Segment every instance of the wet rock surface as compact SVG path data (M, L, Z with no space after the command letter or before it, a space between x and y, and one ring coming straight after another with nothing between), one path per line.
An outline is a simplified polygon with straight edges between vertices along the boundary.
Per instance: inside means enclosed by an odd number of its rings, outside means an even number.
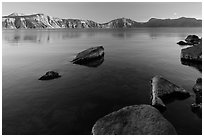
M99 119L95 124L92 129L92 134L95 135L173 135L177 134L175 129L171 123L167 121L157 109L149 105L134 105L132 106L128 106L121 109L117 111L111 113Z
M178 86L164 78L160 76L156 76L152 78L151 83L152 90L151 91L151 104L157 108L161 110L166 108L165 102L169 102L175 99L184 99L190 96L189 92L188 92L183 88Z
M198 36L194 35L189 35L185 40L188 45L192 45L191 47L187 47L187 48L181 50L181 60L184 60L198 63L202 63L202 38L201 40ZM184 44L183 42L182 44Z
M97 47L93 47L83 51L77 54L76 57L71 61L75 64L79 64L81 65L85 64L85 65L93 61L98 60L99 60L104 57L104 50L103 46L99 46Z
M38 79L41 80L49 80L61 77L62 76L58 74L60 73L53 71L47 71L49 72L45 72L47 73Z

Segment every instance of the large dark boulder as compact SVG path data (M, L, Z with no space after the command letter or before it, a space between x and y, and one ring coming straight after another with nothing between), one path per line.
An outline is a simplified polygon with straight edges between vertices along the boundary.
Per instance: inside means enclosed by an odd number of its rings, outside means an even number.
M171 123L167 121L157 109L149 105L135 105L133 106L128 106L121 109L117 111L111 113L99 119L94 125L92 129L92 134L95 135L173 135L177 134L175 129Z
M49 72L45 72L47 73L38 79L41 80L49 80L61 77L61 75L58 75L60 74L54 71L47 71Z
M202 42L198 43L200 44L195 44L194 46L186 48L181 50L181 59L184 60L195 62L202 63Z
M191 45L198 44L200 41L199 37L196 35L188 35L185 40L187 43Z
M76 56L72 61L73 63L78 64L86 64L91 61L98 59L104 56L104 50L103 46L99 46L97 47L93 47L83 51L77 54Z
M165 103L163 102L168 102L169 100L178 99L182 99L186 98L190 96L190 93L188 92L183 88L178 86L164 78L160 76L154 76L151 81L151 85L152 89L151 92L151 104L157 108L161 109L165 109L166 107Z

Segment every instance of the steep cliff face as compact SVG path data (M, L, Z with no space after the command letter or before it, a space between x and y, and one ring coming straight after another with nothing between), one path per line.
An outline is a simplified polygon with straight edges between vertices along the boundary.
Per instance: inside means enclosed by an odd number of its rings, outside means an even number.
M16 13L12 13L11 15L7 16L3 16L2 21L2 26L3 28L14 29L18 29L25 28L23 29L40 28L94 28L99 26L99 24L95 22L88 20L71 19L67 19L53 18L53 17L42 14L24 15Z
M5 17L4 15L2 18L2 25L3 29L40 29L47 28L45 29L54 28L115 28L113 29L122 28L126 28L147 27L201 27L202 25L202 20L198 20L193 18L184 18L184 17L177 19L159 19L153 18L148 21L149 22L141 23L137 22L130 19L124 18L119 18L106 23L100 24L90 20L70 19L64 19L56 18L42 14L38 14L26 15L19 13L13 13Z
M24 29L33 28L61 28L62 26L62 20L57 18L53 18L49 16L42 14L24 15L18 14L14 14L14 13L8 16L3 16L2 21L2 27L5 28L15 29L26 28Z
M120 19L116 19L111 21L107 23L101 24L102 28L129 28L138 27L142 25L142 24L137 22L130 19L124 18L118 18Z

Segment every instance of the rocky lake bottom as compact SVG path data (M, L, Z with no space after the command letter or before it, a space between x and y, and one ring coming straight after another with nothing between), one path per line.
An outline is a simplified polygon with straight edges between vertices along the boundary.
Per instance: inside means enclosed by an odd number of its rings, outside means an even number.
M202 37L202 28L141 28L137 29L69 29L47 30L3 30L2 35L2 120L2 133L7 135L22 134L41 134L52 135L91 134L92 128L96 121L100 118L114 111L130 105L151 104L150 96L151 92L151 79L156 75L160 75L164 77L187 90L192 95L184 99L178 99L165 102L167 109L162 114L174 127L177 133L182 135L193 134L202 134L202 114L192 111L191 104L195 102L195 94L192 89L198 78L202 77L202 65L181 61L180 57L181 51L184 47L176 44L179 40L184 40L188 35L193 34ZM104 46L104 57L96 62L85 65L74 64L71 62L78 53L84 50L96 46ZM60 73L60 78L47 81L43 81L37 80L46 72L52 70Z

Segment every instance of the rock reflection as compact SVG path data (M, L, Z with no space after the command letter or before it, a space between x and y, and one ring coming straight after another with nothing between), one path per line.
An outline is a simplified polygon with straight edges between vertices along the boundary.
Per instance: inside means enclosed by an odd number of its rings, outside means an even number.
M100 57L92 60L81 63L76 63L79 65L81 65L89 67L97 67L101 65L104 61L104 55Z
M202 72L202 62L194 62L181 59L182 60L180 60L182 65L184 65L192 67L199 71L201 74Z

